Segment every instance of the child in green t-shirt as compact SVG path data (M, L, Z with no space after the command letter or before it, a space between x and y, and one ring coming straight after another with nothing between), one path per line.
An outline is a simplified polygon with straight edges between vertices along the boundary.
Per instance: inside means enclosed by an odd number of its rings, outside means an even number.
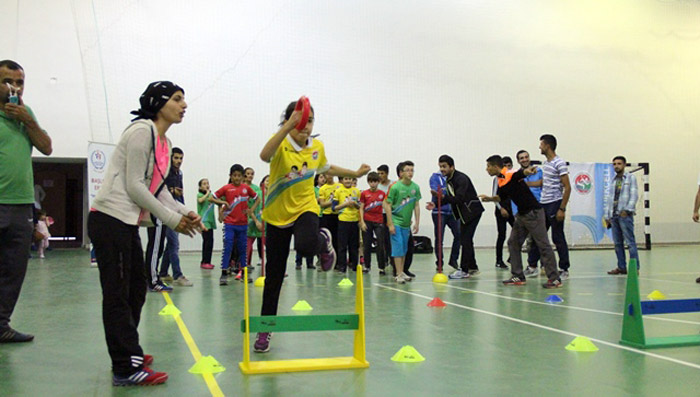
M199 216L202 217L202 221L208 231L202 232L203 243L202 246L202 259L200 265L201 269L212 269L215 267L211 263L211 259L213 247L213 235L216 224L213 206L215 205L209 201L211 194L210 187L208 179L204 178L199 181L199 188L197 198L197 211Z
M412 229L414 235L419 232L420 214L419 201L421 197L419 185L412 181L414 170L414 163L410 161L406 161L399 164L398 169L401 170L399 181L390 186L388 195L383 204L387 217L387 227L389 228L391 243L391 255L394 259L397 275L394 280L399 284L403 284L407 281L412 281L412 278L404 273L404 261L406 253L408 249L411 223L411 213L415 214L415 222Z
M253 183L255 172L253 168L247 167L245 170L245 183L251 187L261 199L260 204L256 206L254 199L248 199L248 205L252 212L248 217L247 242L247 266L251 268L253 245L257 239L257 243L258 254L260 261L259 266L262 262L263 256L262 239L262 200L263 194L261 188ZM267 176L261 181L261 186L265 181Z

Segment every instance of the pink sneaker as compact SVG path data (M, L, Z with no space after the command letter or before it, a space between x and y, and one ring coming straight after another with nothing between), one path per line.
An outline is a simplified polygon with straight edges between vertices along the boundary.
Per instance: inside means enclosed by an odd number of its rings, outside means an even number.
M199 266L203 269L207 269L209 270L214 269L215 266L209 263L203 263Z
M254 344L254 351L257 353L264 353L270 351L270 342L272 333L267 332L257 333L256 341Z
M324 240L324 246L321 247L320 261L321 269L324 271L329 271L335 266L336 262L336 253L333 247L332 242L332 235L330 231L326 228L321 228L320 233Z

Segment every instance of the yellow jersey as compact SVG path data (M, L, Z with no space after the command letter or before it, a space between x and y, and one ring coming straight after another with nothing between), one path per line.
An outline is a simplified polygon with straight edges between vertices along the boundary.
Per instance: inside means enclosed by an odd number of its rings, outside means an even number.
M331 184L326 184L322 186L319 190L319 199L323 201L334 200L337 193L337 190L343 187L343 185L339 183L335 183ZM333 211L330 206L323 209L322 215L338 214L338 211Z
M326 157L324 145L320 140L309 138L306 147L302 148L288 135L278 148L270 162L270 168L269 187L267 192L263 214L263 219L268 223L275 226L283 226L291 224L304 212L319 213L320 208L316 199L314 184L314 174L326 172L330 167Z
M360 196L361 194L358 188L354 187L346 188L343 186L337 190L337 194L335 200L337 200L339 205L348 201L352 201L359 204ZM359 208L352 206L348 206L340 210L338 220L346 222L359 222Z

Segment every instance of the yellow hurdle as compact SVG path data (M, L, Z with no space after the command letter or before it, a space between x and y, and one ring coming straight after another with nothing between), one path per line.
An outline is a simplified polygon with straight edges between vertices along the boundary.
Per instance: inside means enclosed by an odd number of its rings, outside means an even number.
M365 317L364 296L362 272L362 267L358 266L357 273L355 314L300 316L268 316L250 317L248 284L246 284L244 292L244 318L241 323L241 329L243 333L243 361L238 364L243 374L262 374L291 372L369 368L369 363L366 359ZM256 332L273 332L316 331L347 330L354 329L354 339L353 356L309 359L298 359L267 361L250 361L250 344L251 324ZM244 270L244 280L247 280L247 266Z

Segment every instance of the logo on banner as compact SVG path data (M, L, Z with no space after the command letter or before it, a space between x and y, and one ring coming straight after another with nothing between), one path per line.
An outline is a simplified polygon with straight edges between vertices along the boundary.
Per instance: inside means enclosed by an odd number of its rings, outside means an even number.
M574 185L577 191L581 194L586 194L590 193L592 186L592 178L588 173L584 172L577 175L574 180Z
M98 172L102 172L106 164L106 157L105 153L100 150L97 150L93 151L90 157L90 161L92 165L94 170Z

